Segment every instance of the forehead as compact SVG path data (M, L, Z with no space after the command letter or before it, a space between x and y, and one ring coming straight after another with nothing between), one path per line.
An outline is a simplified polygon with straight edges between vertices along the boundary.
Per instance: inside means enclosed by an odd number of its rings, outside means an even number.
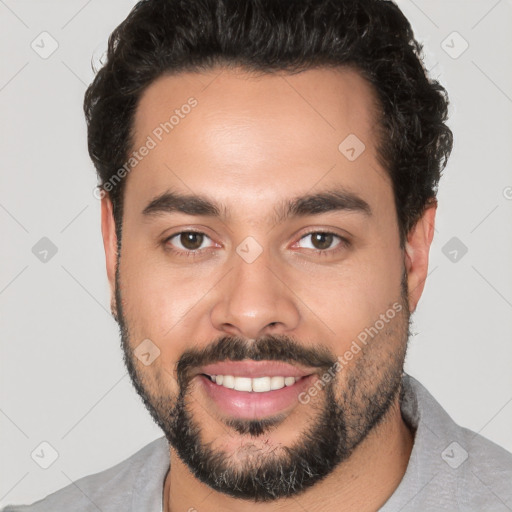
M140 99L134 120L133 148L137 150L151 141L152 148L128 176L125 195L146 200L171 187L189 193L207 193L227 202L235 195L241 200L265 199L307 191L317 185L325 187L339 182L349 190L359 193L377 187L391 189L386 173L378 166L376 154L376 99L374 89L356 70L319 68L296 73L257 74L237 69L216 68L206 72L190 72L163 76L149 86Z

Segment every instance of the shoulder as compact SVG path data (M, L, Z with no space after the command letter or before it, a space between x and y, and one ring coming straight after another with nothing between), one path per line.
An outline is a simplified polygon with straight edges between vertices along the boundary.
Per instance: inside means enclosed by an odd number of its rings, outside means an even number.
M407 470L395 496L408 500L404 510L426 510L503 511L512 510L512 454L479 434L456 424L444 409L426 389L411 376L404 376L404 397L402 405L402 415L416 430L414 444Z
M467 461L481 467L481 469L491 468L498 469L508 472L512 471L512 454L503 448L479 434L458 425L422 384L412 377L407 375L404 379L414 391L417 403L418 419L423 429L430 429L434 435L444 442L451 440L455 443L459 443L466 453L459 450L455 444L442 454L444 460L459 456L462 460L452 461L451 466Z
M30 505L9 505L1 510L0 512L55 512L72 510L78 512L98 511L107 512L118 510L132 510L134 498L141 499L140 493L150 494L152 487L147 485L150 480L155 491L162 483L169 466L169 454L167 441L162 437L148 444L127 459L103 471L84 477ZM149 500L154 500L155 496L145 496Z
M457 478L457 496L463 510L512 510L512 454L500 446L480 435L468 429L455 425L454 440L443 450L442 457L452 472L452 479L455 472L459 471Z

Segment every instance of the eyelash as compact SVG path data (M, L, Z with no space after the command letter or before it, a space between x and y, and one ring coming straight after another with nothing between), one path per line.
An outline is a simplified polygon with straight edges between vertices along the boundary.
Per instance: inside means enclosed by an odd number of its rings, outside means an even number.
M322 257L335 254L339 251L347 248L351 245L349 240L335 233L329 231L313 230L303 234L300 238L299 241L310 235L317 234L332 235L340 241L333 249L308 249L308 251L313 253ZM166 250L180 257L194 258L202 254L211 250L212 248L199 249L193 250L178 250L174 248L167 248L167 246L172 239L180 235L187 233L193 233L204 236L207 238L211 238L203 232L192 230L187 230L185 231L181 231L173 234L163 240L163 244L166 248Z
M332 235L340 241L333 249L327 249L323 250L319 249L308 249L308 251L312 252L316 255L322 256L328 256L336 254L340 251L349 247L351 242L347 239L333 232L327 231L317 230L313 230L302 234L299 241L309 235L316 234Z

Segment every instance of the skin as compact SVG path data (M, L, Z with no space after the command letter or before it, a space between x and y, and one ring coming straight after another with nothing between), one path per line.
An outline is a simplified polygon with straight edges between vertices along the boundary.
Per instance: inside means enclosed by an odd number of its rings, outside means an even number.
M345 353L360 332L373 324L392 304L401 301L401 278L406 272L409 313L415 311L427 274L429 250L433 235L436 205L430 206L408 234L405 247L401 249L391 181L376 157L375 96L371 86L354 70L321 68L296 74L256 75L240 70L217 69L202 73L185 73L159 78L147 88L139 103L134 122L134 148L140 147L155 128L193 95L199 104L127 175L119 273L124 318L129 328L132 349L148 337L159 348L161 354L149 367L135 361L142 382L149 394L168 396L170 401L178 393L175 364L188 347L204 348L220 336L227 335L253 340L266 334L291 336L304 347L323 346L337 356ZM365 511L376 510L390 497L405 473L413 442L413 434L402 420L397 396L383 419L357 447L351 456L322 480L298 496L257 504L214 491L195 477L171 447L171 467L164 484L164 511L298 510L297 502L309 512L324 510ZM210 404L197 384L190 387L191 413L197 424L204 428L201 439L241 464L251 445L264 452L299 441L301 432L315 420L315 404L322 403L322 392L308 405L296 404L286 412L286 418L271 432L257 438L226 431L223 414ZM274 207L284 200L340 186L356 194L371 206L372 215L354 211L329 212L274 223ZM335 392L340 398L358 363L377 381L389 364L390 354L405 353L407 315L400 315L340 373ZM225 205L229 215L224 219L173 213L148 218L141 214L148 202L169 189L204 195ZM116 232L109 195L102 198L102 229L108 276L114 296L116 267L118 260ZM192 258L171 253L169 236L189 229L206 233L205 252ZM337 251L337 239L323 255L314 251L311 237L302 238L312 229L349 238L350 245ZM356 134L367 148L353 163L337 149L348 134ZM264 248L262 254L249 265L236 252L237 246L250 235ZM173 239L174 248L186 252L177 238ZM359 384L372 390L371 377Z

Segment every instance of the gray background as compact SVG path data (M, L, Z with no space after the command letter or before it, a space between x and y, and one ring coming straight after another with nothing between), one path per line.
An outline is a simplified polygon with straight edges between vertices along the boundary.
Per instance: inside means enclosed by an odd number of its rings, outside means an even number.
M85 87L92 80L91 55L98 61L108 36L135 3L127 0L87 1L0 0L0 49L1 160L0 209L2 260L0 267L1 348L0 443L0 504L34 501L83 476L116 464L161 434L136 396L122 363L117 326L109 314L109 296L100 231L99 201L92 194L97 181L86 151L86 131L81 108ZM440 187L437 228L431 253L430 274L415 320L406 369L424 383L457 422L476 431L512 451L512 236L510 227L512 218L512 71L510 53L512 46L512 0L445 1L403 0L398 3L412 23L418 38L425 43L427 68L447 87L452 102L450 125L455 135L455 148ZM51 50L52 40L41 32L47 31L59 46L46 60L39 53ZM53 256L47 245L46 236L58 250ZM58 457L46 470L39 466L51 463L54 449Z

